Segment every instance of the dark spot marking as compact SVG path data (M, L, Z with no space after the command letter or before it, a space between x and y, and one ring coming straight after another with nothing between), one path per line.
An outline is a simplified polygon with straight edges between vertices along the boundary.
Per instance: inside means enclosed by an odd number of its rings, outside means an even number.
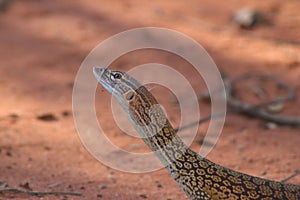
M133 100L134 96L134 92L132 91L130 91L125 94L125 98L128 102L129 101Z

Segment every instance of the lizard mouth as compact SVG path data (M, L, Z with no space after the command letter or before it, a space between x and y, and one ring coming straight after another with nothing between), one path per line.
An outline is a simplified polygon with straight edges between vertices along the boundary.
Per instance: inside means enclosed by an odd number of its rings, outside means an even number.
M96 78L101 85L107 90L111 93L112 93L114 88L112 86L109 81L110 80L109 78L110 70L108 68L102 67L94 67L93 69L93 73Z

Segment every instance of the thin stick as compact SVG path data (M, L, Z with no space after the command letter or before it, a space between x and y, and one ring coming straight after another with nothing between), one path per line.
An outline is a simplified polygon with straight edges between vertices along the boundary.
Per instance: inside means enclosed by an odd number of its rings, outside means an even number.
M15 188L1 188L0 191L0 193L5 192L9 192L22 193L32 195L68 195L81 196L82 194L78 192L71 192L55 191L33 191L23 190Z
M263 106L289 101L295 100L295 93L294 89L277 78L273 76L269 75L262 75L246 74L239 77L232 81L223 73L222 75L225 85L227 100L228 105L233 108L225 113L218 113L214 115L210 115L199 120L190 123L181 127L176 128L175 131L183 130L210 120L216 118L225 116L227 114L231 114L239 112L256 117L261 118L261 119L274 122L278 124L284 125L299 126L300 124L300 117L296 117L280 115L275 115L268 112L263 109ZM262 79L271 79L276 83L278 88L282 88L286 90L288 94L287 97L283 97L273 100L252 105L248 104L237 99L233 97L233 83L237 83L239 81L246 79L253 78L251 77L256 77ZM206 93L201 94L203 95L199 95L199 101L203 97L210 96Z
M283 181L283 183L298 175L299 173L300 175L300 170L295 170L294 173L287 177L281 180L282 183Z
M233 109L239 112L252 116L263 119L264 120L276 123L281 125L300 126L300 117L298 116L289 116L277 114L272 114L263 109L263 106L278 103L294 100L295 98L295 93L294 89L289 86L273 76L262 75L258 76L265 79L268 78L274 81L277 85L277 87L285 89L288 93L287 97L274 99L268 102L260 103L255 105L251 105L245 102L243 102L239 100L233 96L233 83L235 83L243 78L248 78L256 75L245 75L238 78L233 81L230 81L226 76L224 77L223 78L225 85L227 100L228 105Z

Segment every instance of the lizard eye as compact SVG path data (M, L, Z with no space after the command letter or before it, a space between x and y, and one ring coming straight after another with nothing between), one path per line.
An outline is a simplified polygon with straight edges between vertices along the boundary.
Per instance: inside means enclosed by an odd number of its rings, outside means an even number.
M122 75L118 73L117 73L115 74L114 75L115 80L116 79L120 79Z
M111 80L116 81L114 80L121 79L122 75L123 74L117 72L111 75Z

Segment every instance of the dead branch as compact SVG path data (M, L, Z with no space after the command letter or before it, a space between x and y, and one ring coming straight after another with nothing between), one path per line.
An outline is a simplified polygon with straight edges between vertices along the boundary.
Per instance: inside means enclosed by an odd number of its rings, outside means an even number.
M55 191L33 191L23 190L15 188L0 188L0 193L9 192L18 193L22 193L32 195L42 196L43 195L68 195L81 196L82 194L78 192L71 192Z
M175 129L175 131L183 130L191 127L205 122L215 118L222 117L228 114L231 114L239 112L254 117L258 118L278 124L283 125L300 126L300 117L287 116L283 115L274 114L267 112L264 108L264 106L280 103L283 103L288 101L292 101L296 99L296 97L294 89L276 77L271 75L265 75L245 74L231 81L226 75L226 74L222 72L222 77L224 82L226 95L227 99L227 104L232 108L226 113L219 113L205 117L199 120L190 123L181 127ZM247 79L253 78L255 77L264 80L269 79L275 82L278 88L283 89L288 92L286 97L279 97L273 100L252 105L241 101L234 97L234 84L238 84L238 82ZM209 93L205 92L199 96L199 100L205 98L209 98Z
M300 170L295 170L294 173L283 179L280 181L284 183L285 182L298 175L299 173L300 175Z
M295 92L293 88L279 80L279 79L273 76L269 75L251 75L247 74L240 77L232 81L227 77L224 77L224 81L228 105L234 110L245 114L251 116L263 119L264 120L276 123L281 125L300 126L300 117L289 116L277 114L273 114L268 112L263 108L264 106L294 100L295 98ZM250 78L253 77L258 77L262 79L269 79L273 80L276 84L278 88L281 88L286 90L288 94L286 97L281 97L274 100L253 105L241 101L234 97L234 84L246 78Z

